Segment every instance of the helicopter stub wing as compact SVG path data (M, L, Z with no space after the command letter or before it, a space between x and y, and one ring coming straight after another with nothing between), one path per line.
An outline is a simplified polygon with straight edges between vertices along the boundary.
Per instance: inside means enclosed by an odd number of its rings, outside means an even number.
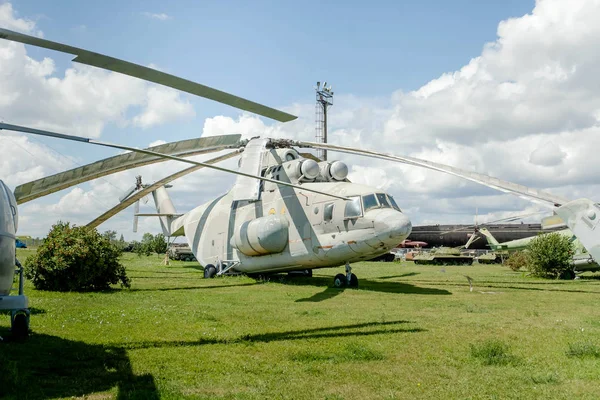
M174 180L205 167L196 165L177 172L151 184L138 191L137 191L127 198L86 225L88 227L95 228L107 220L136 202L155 190ZM212 164L229 159L238 155L239 151L234 151L213 159L206 161L207 164Z
M165 161L162 157L133 152L123 154L111 157L79 167L26 183L15 188L14 192L18 205L56 192L84 182L126 170ZM187 157L239 147L241 135L229 135L204 137L168 143L148 148L150 150L157 153ZM15 130L28 133L34 133L33 130L23 127L0 123L0 129Z
M70 54L76 55L73 61L124 74L158 84L176 89L205 98L282 122L286 122L296 119L296 116L275 109L213 88L163 72L147 67L83 49L5 29L0 28L0 38Z
M535 202L550 207L557 207L568 202L569 199L543 191L475 172L464 170L454 167L413 157L396 155L354 148L321 143L297 141L293 144L300 147L319 148L346 153L371 157L413 165L449 174L478 183L503 192L514 194L529 201Z

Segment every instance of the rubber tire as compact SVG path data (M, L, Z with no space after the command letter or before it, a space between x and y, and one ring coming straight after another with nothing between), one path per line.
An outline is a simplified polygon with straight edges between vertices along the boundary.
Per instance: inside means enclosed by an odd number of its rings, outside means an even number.
M205 266L204 271L204 278L208 279L213 278L216 276L217 270L215 266L211 264L209 264Z
M12 325L11 330L12 337L18 340L24 339L28 336L29 332L29 326L26 313L20 312L15 315Z
M358 288L359 284L357 276L353 273L351 275L349 287L354 288Z
M560 279L567 280L571 280L575 279L576 275L573 271L569 270L565 271L564 270L561 274Z
M345 275L343 274L337 274L334 278L334 287L339 288L343 288L347 286L347 280Z

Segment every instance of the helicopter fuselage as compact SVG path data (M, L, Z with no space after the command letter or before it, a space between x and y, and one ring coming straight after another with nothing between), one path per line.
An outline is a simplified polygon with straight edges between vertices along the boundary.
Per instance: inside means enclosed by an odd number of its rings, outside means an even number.
M259 201L233 201L232 192L199 207L182 216L178 221L174 221L174 234L184 234L198 261L204 266L221 262L236 263L235 269L245 273L285 271L339 266L347 262L366 260L385 253L407 238L411 230L411 223L398 207L390 196L375 188L348 182L323 182L319 183L304 183L306 187L349 198L345 200L270 183L265 184Z

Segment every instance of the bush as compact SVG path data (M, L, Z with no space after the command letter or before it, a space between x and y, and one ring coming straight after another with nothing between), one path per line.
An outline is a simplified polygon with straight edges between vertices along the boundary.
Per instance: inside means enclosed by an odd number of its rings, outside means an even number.
M551 233L538 236L531 241L528 246L529 256L529 263L528 268L532 275L540 277L550 277L554 278L565 277L573 277L573 271L572 258L574 251L574 247L569 237L556 233Z
M508 259L505 263L510 269L514 271L518 271L522 268L527 269L529 268L530 258L528 251L516 251L510 255Z
M109 289L110 285L120 282L122 286L130 287L130 281L126 274L124 266L120 264L119 257L121 253L117 246L111 243L109 239L99 234L97 230L84 227L77 227L60 221L51 228L47 238L39 247L37 253L25 260L25 273L27 278L31 280L36 289L56 291L88 291Z

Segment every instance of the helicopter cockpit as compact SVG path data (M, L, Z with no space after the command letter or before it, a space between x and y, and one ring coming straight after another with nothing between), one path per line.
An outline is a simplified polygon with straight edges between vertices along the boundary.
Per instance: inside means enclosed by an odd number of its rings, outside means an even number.
M392 196L384 193L374 193L361 196L351 196L350 200L346 201L344 217L346 219L363 217L363 213L365 213L370 210L375 209L390 208L400 212L402 212Z

